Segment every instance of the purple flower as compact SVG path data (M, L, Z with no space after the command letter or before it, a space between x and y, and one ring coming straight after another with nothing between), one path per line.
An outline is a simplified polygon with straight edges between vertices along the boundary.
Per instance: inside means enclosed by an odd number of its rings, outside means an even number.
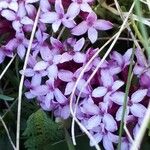
M72 48L68 50L68 52L63 53L62 56L61 63L62 63L73 60L77 63L84 63L86 59L86 55L84 53L78 52L83 48L85 41L85 40L86 39L82 38L78 40L79 41L68 39L69 44L70 48L71 46ZM69 42L69 40L71 40L71 42Z
M63 94L67 95L70 95L75 84L78 76L79 75L78 70L74 73L70 72L72 71L66 70L61 70L63 69L59 70L58 75L59 79L60 79L65 82L67 82L66 88L65 89L65 93ZM84 79L81 79L77 87L78 90L81 90L82 85L86 82ZM85 88L83 91L83 93L88 93L88 88Z
M28 46L29 42L28 38L27 40L24 34L25 33L20 32L16 32L16 37L9 41L8 44L10 47L11 49L12 45L14 45L13 49L17 49L17 52L20 58L21 58L22 60L25 55L26 49Z
M18 5L17 0L3 0L1 1L0 2L0 10L4 9L8 9L7 8L12 10L16 12L18 9Z
M102 85L104 86L100 86L94 89L92 93L92 96L96 98L105 96L107 92L108 95L108 93L110 94L116 91L122 86L123 86L124 82L120 80L118 80L114 81L114 79L112 75L110 74L109 70L101 70L101 77Z
M93 44L97 39L98 37L98 33L97 30L107 30L112 28L112 23L111 23L108 21L100 19L97 19L97 15L93 12L90 12L85 21L83 21L75 27L72 30L72 34L78 36L85 34L87 31L88 33L88 37Z
M26 12L27 13L25 8L24 3L19 3L18 10L19 11L15 12L11 10L8 9L2 10L1 15L5 18L10 21L12 21L12 25L14 29L18 32L22 31L22 28L23 24L29 25L33 25L33 21L28 17L26 16Z
M134 115L132 116L138 117L140 118L144 116L146 109L147 108L138 102L141 102L143 100L146 95L148 90L146 89L141 89L143 90L138 90L131 95L131 99L130 100L128 96L128 105L126 111L126 116L128 116L129 112L132 112L130 113ZM121 106L118 110L116 114L116 120L118 121L122 120L121 119L123 108L123 106L125 94L124 92L115 92L115 93L111 95L111 100L115 103Z
M52 28L54 32L57 32L61 24L62 24L66 27L69 28L73 28L75 25L75 23L73 19L75 18L74 14L72 14L71 10L68 10L66 14L65 15L64 9L62 3L62 1L61 0L57 0L55 3L55 11L57 12L46 12L41 15L41 17L40 21L44 23L48 23L52 24Z
M92 12L92 10L89 4L88 3L92 1L90 0L72 0L72 2L69 7L68 10L70 10L73 15L74 13L76 17L80 12L81 9L83 12Z
M126 51L124 55L122 55L116 51L113 51L111 55L110 56L110 60L108 62L109 69L112 75L120 73L123 69L130 64L130 60L132 53L132 49L133 48L129 49Z

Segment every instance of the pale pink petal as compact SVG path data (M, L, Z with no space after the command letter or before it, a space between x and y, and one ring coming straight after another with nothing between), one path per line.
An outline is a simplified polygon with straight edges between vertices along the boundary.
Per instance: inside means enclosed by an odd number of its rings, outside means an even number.
M70 4L67 11L67 15L72 18L74 18L78 15L80 11L80 7L78 3L74 2Z
M97 16L94 12L90 12L92 13L89 13L86 20L88 23L92 23L92 24L97 20Z
M36 71L45 70L48 66L48 62L42 61L41 61L37 63L36 64L34 67L34 71Z
M118 143L119 137L119 136L114 134L110 132L108 132L108 135L107 133L109 140L110 140L114 143Z
M87 3L82 3L80 6L82 11L87 12L92 12L91 6Z
M26 3L34 3L40 1L38 0L26 0Z
M26 16L26 12L24 3L19 3L19 5L17 15L19 18L24 18L22 17Z
M77 35L78 36L86 33L88 29L88 25L87 25L86 21L84 21L82 22L72 29L72 31L71 31L73 35Z
M112 86L114 81L113 77L108 70L101 70L101 79L103 83L104 86L107 87L111 87Z
M40 20L41 22L46 23L51 23L55 22L58 18L58 17L57 13L53 12L47 12L43 14L42 13Z
M124 82L120 80L117 80L113 83L112 88L113 92L118 90L118 89L124 85Z
M103 122L107 131L113 132L117 130L117 124L113 117L111 116L113 115L111 115L107 113L107 114L104 115L102 119L103 119Z
M22 18L21 23L25 25L33 25L34 21L33 23L33 20L26 16Z
M35 94L34 96L31 92L26 92L24 93L27 99L31 99L35 98Z
M10 2L8 6L10 9L15 11L16 13L18 9L18 3L14 1L13 1L11 2ZM0 3L0 5L1 5L1 4Z
M21 74L23 74L27 77L31 77L35 74L33 70L34 69L28 68L27 67L25 71L21 70L20 73Z
M86 60L86 55L82 53L78 52L77 51L73 57L73 60L77 63L84 63Z
M133 104L130 108L131 113L136 117L141 117L139 118L144 117L146 111L146 107L144 105L140 104Z
M54 65L49 66L47 69L48 73L48 77L51 78L55 78L56 80L58 73L58 67L57 66L53 64Z
M114 148L113 144L108 137L107 133L105 136L104 134L103 141L103 145L105 149L106 150L114 150Z
M41 96L46 95L49 91L48 87L46 85L42 85L40 86L36 86L32 91L31 89L31 93L37 96Z
M42 83L41 82L42 79L40 74L36 74L32 77L31 82L31 86L34 87L38 86Z
M111 95L110 98L113 102L119 105L123 105L125 96L125 93L123 92L118 91L120 92L116 92Z
M92 96L96 98L101 97L103 97L107 92L107 88L103 87L98 87L94 89L92 93Z
M63 25L68 28L72 28L76 25L75 21L70 19L65 19L65 17L62 21Z
M85 39L83 38L81 38L81 39L77 41L73 47L74 49L74 51L80 51L83 47L85 43Z
M91 26L88 30L88 38L90 39L91 43L97 42L96 41L98 37L98 33L96 29L92 27Z
M66 103L67 99L57 87L54 91L54 94L57 101L61 104L62 104Z
M40 7L43 12L48 12L49 11L51 7L50 8L50 4L48 0L44 0L44 2L42 1L40 1Z
M13 28L18 32L20 32L22 25L19 21L15 20L17 21L13 21L12 24Z
M121 106L118 110L116 114L116 119L117 121L121 121L122 117L123 110L123 106ZM127 106L125 115L124 119L126 120L127 117L129 113L129 106L128 108Z
M55 9L58 14L64 14L64 9L62 4L62 0L56 0L55 3Z
M65 82L68 82L72 81L73 75L73 73L71 71L67 70L59 70L58 75L58 76L61 80Z
M68 61L72 60L73 56L66 52L64 53L63 53L61 58L60 63L68 62Z
M103 137L104 136L100 133L97 133L93 135L94 140L95 138L96 143L102 142L101 141ZM94 144L90 139L90 146L94 146Z
M17 49L17 52L20 58L23 59L24 55L25 57L26 47L25 49L24 45L20 44Z
M70 82L68 83L67 84L65 90L65 95L70 95L75 84L74 82Z
M100 19L98 20L94 23L94 27L99 30L108 30L112 28L113 26L111 22L104 20Z
M90 130L91 129L100 125L101 121L101 117L99 115L97 116L93 116L88 120L86 128Z
M61 20L57 20L52 24L52 28L54 32L57 32L61 24Z
M130 63L130 59L132 54L132 50L134 49L130 48L132 49L128 49L123 56L125 65L129 65Z
M143 100L144 98L147 94L148 90L146 89L140 89L142 90L138 90L132 94L131 99L131 100L133 103L137 103Z
M10 21L12 21L16 19L16 15L13 11L9 10L5 9L7 10L2 10L1 13L1 15L5 18Z
M48 46L44 46L40 47L40 53L43 60L48 61L52 60L53 56L52 57L52 53Z
M68 105L64 106L61 110L61 116L64 120L65 119L69 118L70 114L70 110Z
M82 88L84 88L82 87L86 85L86 81L83 79L81 79L78 84L77 87L77 88L81 93L81 89L83 94L84 93L88 94L89 92L88 88L86 86L83 90Z

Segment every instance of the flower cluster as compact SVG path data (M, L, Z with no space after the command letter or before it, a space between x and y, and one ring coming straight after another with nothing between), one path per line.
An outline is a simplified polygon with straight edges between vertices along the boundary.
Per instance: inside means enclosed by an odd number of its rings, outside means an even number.
M69 0L65 1L59 0L2 0L0 3L0 12L1 18L0 28L5 29L5 33L2 29L0 32L3 36L7 33L9 33L7 39L0 48L0 64L4 61L5 57L12 57L15 52L16 52L22 60L25 55L28 46L30 34L33 26L37 11L37 4L39 4L41 11L34 40L32 44L32 48L28 63L28 68L24 71L19 72L27 77L24 84L27 89L25 96L29 99L36 98L37 102L44 110L53 112L55 117L66 119L70 117L69 102L71 93L78 77L84 67L97 50L91 47L87 48L86 41L90 41L92 44L96 42L98 38L98 31L104 31L113 28L113 24L111 22L98 18L94 11L92 10L91 5L94 4L94 0ZM94 137L97 143L102 141L103 145L106 150L113 150L116 143L118 143L118 137L117 133L122 114L125 91L126 75L129 67L132 49L128 49L123 55L113 50L108 59L103 63L94 77L82 92L77 111L77 117L81 122ZM137 50L136 53L138 62L134 68L134 76L139 78L139 83L137 87L132 87L128 97L127 109L125 117L127 125L130 130L133 137L135 137L145 113L147 104L147 97L150 96L150 79L149 69L145 58L140 60L140 50ZM92 62L84 74L77 87L74 97L74 102L81 91L83 86L86 82L101 60L101 59L98 55ZM127 136L122 137L122 150L128 150L130 146L130 142ZM64 31L64 35L60 35L62 30ZM131 126L131 121L135 127ZM93 144L91 141L90 143L91 147ZM62 36L61 40L58 39Z

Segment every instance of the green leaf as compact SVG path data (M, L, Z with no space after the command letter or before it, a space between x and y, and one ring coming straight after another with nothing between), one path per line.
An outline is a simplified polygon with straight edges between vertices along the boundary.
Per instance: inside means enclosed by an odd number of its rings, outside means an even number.
M54 121L47 117L46 113L40 109L39 110L32 114L27 121L27 126L23 134L25 137L26 135L25 147L29 150L43 150L45 146L51 143L53 143L64 138L64 133L63 126L60 124L54 122Z
M0 95L0 100L11 101L15 100L14 99L14 98L1 94Z

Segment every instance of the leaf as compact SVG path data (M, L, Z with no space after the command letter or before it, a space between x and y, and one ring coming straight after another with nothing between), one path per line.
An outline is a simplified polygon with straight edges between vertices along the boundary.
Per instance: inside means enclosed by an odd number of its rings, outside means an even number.
M46 113L40 109L34 113L28 118L27 122L27 126L23 134L26 137L25 146L28 150L43 150L46 145L51 143L55 142L64 138L64 131L62 125L54 122L54 121L47 117Z
M14 99L14 98L1 94L0 95L0 100L11 101L15 100Z

